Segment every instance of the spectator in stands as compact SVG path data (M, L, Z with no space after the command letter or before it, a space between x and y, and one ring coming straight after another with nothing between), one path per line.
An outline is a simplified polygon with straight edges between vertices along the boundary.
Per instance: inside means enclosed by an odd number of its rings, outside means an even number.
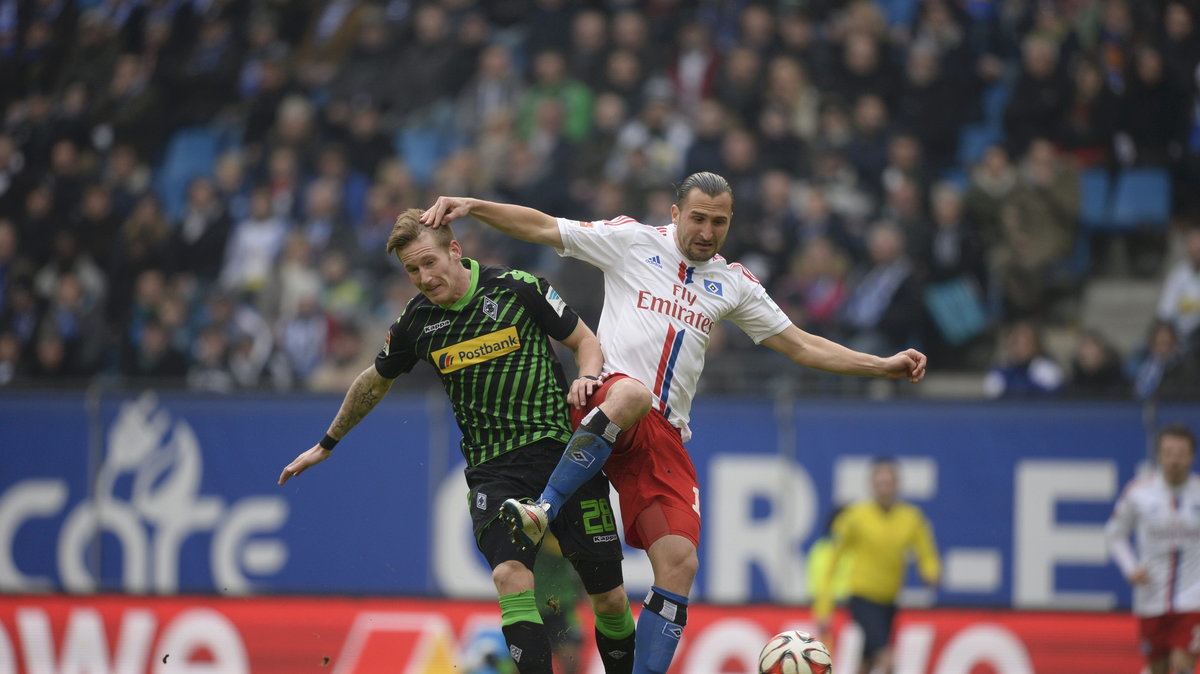
M1072 359L1070 376L1063 389L1063 394L1067 396L1087 398L1127 398L1130 394L1130 384L1123 371L1120 356L1112 345L1105 337L1095 330L1085 330L1080 336Z
M283 315L276 327L280 349L285 356L297 380L305 385L325 357L329 336L329 322L325 314L321 310L316 295L307 294L299 297L294 313Z
M1073 166L1061 160L1052 144L1046 138L1033 141L1020 171L1018 185L1000 208L999 239L992 250L992 268L1001 287L1006 310L1016 315L1027 315L1041 310L1045 306L1049 268L1069 256L1074 250L1080 199L1078 175Z
M1200 227L1193 226L1184 233L1184 245L1185 257L1174 266L1165 278L1158 305L1157 314L1159 320L1172 323L1182 343L1192 350L1199 350L1200 324Z
M7 331L0 331L0 387L10 386L15 382L19 383L26 376L21 342L14 333Z
M0 218L6 218L15 217L19 214L26 195L31 186L29 182L32 177L26 169L26 161L15 140L11 135L0 131Z
M337 67L349 54L360 31L360 26L366 21L369 14L370 5L360 0L334 0L317 6L295 56L296 69L300 80L306 88L315 89L323 87L332 81L337 71Z
M905 74L896 105L896 121L903 127L909 129L921 145L923 154L934 169L950 167L958 145L958 131L962 121L961 108L962 90L942 73L936 50L932 44L918 42L909 49Z
M853 136L846 148L846 156L857 172L861 180L873 184L878 182L888 164L888 142L892 132L887 109L882 99L875 94L862 95L855 103L853 110Z
M496 114L513 114L517 110L525 90L525 84L515 69L510 50L503 45L495 44L484 49L479 58L479 63L475 73L457 97L456 123L460 134L469 138L477 135Z
M215 393L228 393L233 391L236 384L228 365L229 355L229 347L225 332L217 326L207 326L200 331L195 345L194 360L187 373L186 380L188 388L192 390Z
M1163 19L1162 34L1160 42L1166 75L1174 80L1174 88L1180 92L1194 92L1196 87L1194 76L1200 63L1200 38L1196 30L1196 8L1181 1L1167 2L1162 15Z
M1045 354L1041 336L1033 323L1028 321L1018 321L1009 327L1005 340L1003 359L987 373L984 382L984 394L990 398L1006 398L1037 397L1057 393L1064 381L1064 374L1058 363Z
M140 157L156 158L165 146L167 127L167 104L159 85L152 77L145 58L135 54L123 54L118 58L110 80L106 80L97 97L94 113L98 128L111 137L111 142L132 147Z
M123 359L122 374L133 380L158 387L169 386L182 383L188 369L187 357L172 345L170 335L161 323L152 319L143 326L141 336L136 348L126 353Z
M590 131L593 100L593 94L587 86L569 76L564 55L557 51L546 51L536 54L533 63L533 83L521 100L518 125L523 137L528 137L533 128L539 101L546 98L558 99L564 110L564 131L567 139L576 142L583 140Z
M362 20L357 25L357 34L347 57L338 64L337 73L330 85L330 97L336 100L350 101L362 95L372 100L384 100L392 94L387 88L395 73L400 55L382 8L366 4L361 15Z
M198 178L189 185L184 212L173 232L171 247L172 267L174 271L193 275L200 283L209 284L216 281L224 261L224 255L231 227L230 218L218 198L213 183L209 178Z
M1021 154L1035 137L1056 133L1067 107L1070 88L1059 68L1057 46L1047 37L1036 35L1025 38L1022 49L1022 68L1004 116L1007 149L1014 154Z
M765 100L770 105L780 107L787 118L791 131L799 138L810 143L817 134L821 97L820 92L813 84L802 63L792 56L781 55L775 57L768 63Z
M1151 399L1157 396L1159 387L1165 374L1175 368L1183 353L1180 347L1178 335L1173 324L1167 321L1155 320L1151 326L1144 353L1133 361L1134 383L1134 392L1137 398L1143 400Z
M1119 101L1103 78L1100 70L1092 60L1080 57L1073 66L1073 87L1063 116L1060 121L1058 135L1064 148L1080 167L1105 166L1109 159L1119 111Z
M58 276L53 295L46 307L38 330L41 335L52 333L61 340L65 353L64 358L70 371L78 375L90 375L99 368L107 346L106 331L102 313L94 301L87 296L83 284L73 273L67 272Z
M887 59L879 41L869 33L861 31L849 32L844 43L841 62L835 78L831 83L834 92L838 93L843 101L850 103L867 94L879 95L891 109L897 102L902 80L901 76Z
M347 390L361 372L363 359L366 354L366 347L360 330L355 324L346 324L333 334L330 339L330 353L313 372L309 380L309 388L314 391L334 393Z
M764 170L779 170L791 175L799 175L807 172L807 149L803 142L792 131L789 125L787 116L782 108L774 105L768 105L763 109L758 121L757 130L760 141L760 157Z
M750 127L758 117L762 103L763 89L761 56L753 49L746 47L736 47L725 54L714 88L714 97L725 106L735 124Z
M694 115L700 103L712 96L720 63L720 56L714 47L711 31L702 21L691 21L679 29L675 54L667 65L667 70L674 88L674 95L682 111L690 116Z
M53 255L47 263L39 269L33 279L35 292L41 300L51 301L55 295L59 280L64 275L71 274L81 286L88 304L93 305L102 305L107 295L108 281L102 270L91 257L79 250L76 233L66 229L60 229L55 234Z
M737 260L755 271L756 275L765 286L772 287L775 280L787 271L792 252L796 250L799 221L798 215L792 205L792 181L789 174L780 170L769 170L762 175L759 199L760 203L757 227L733 230L726 244L728 259ZM673 199L666 202L667 213Z
M114 146L109 153L108 160L101 174L101 181L112 196L114 211L122 223L129 217L138 201L151 190L151 170L143 161L134 147L128 144L120 144Z
M608 33L608 18L604 12L594 9L586 9L576 13L571 24L571 36L567 58L569 71L572 77L580 81L593 90L598 88L603 77L609 42ZM687 26L680 29L679 38L681 44L686 43Z
M102 184L92 182L84 189L80 211L71 221L68 226L75 231L81 252L86 254L102 266L108 267L121 223L114 211L112 196Z
M1132 71L1128 81L1127 93L1122 99L1118 122L1118 146L1122 163L1165 167L1180 150L1179 143L1188 125L1188 104L1181 91L1176 89L1174 79L1166 75L1161 54L1156 48L1148 45L1140 47L1135 51Z
M259 187L251 195L249 218L236 225L232 233L227 251L225 263L221 272L221 287L241 293L257 293L264 288L282 248L290 223L272 212L270 194L266 188Z
M846 296L846 282L850 265L848 258L828 238L820 237L811 240L792 255L790 269L775 285L778 290L773 293L781 307L796 324L806 331L828 337L835 334Z
M920 329L923 315L919 282L914 273L912 262L905 252L905 235L898 226L888 221L881 221L873 226L867 236L868 263L855 271L843 311L842 324L847 334L845 342L851 348L871 353L883 353L893 351L895 345L910 342Z
M158 200L153 194L147 194L137 204L133 212L121 225L110 261L108 272L110 284L108 316L114 325L121 325L127 322L137 279L147 271L163 269L166 265L171 233L169 224Z
M692 142L692 129L684 118L677 113L670 95L670 86L664 79L648 84L642 107L636 116L623 126L618 134L606 175L617 181L633 180L640 184L655 184L667 182L682 175L685 155ZM634 165L634 154L640 154L644 163L639 167Z

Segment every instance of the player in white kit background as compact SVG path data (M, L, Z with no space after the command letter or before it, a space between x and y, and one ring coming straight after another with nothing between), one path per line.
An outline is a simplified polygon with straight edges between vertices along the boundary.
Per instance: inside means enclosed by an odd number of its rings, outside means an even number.
M1156 445L1157 469L1153 473L1135 478L1125 487L1106 526L1106 536L1113 559L1133 587L1133 613L1137 616L1140 642L1152 674L1194 673L1200 648L1200 476L1191 472L1195 458L1196 442L1194 433L1184 425L1173 425L1160 430ZM1129 541L1132 532L1136 545Z
M589 405L571 417L578 427L538 503L506 502L505 507L525 541L536 545L557 507L602 466L620 497L627 544L647 550L655 580L638 619L634 673L667 671L686 622L687 599L698 568L700 502L695 470L682 444L690 438L689 415L712 329L719 320L730 319L755 341L782 353L800 365L839 374L922 380L927 358L913 348L885 358L855 351L804 331L790 322L750 271L719 256L733 216L733 195L727 180L704 171L685 178L677 190L671 225L653 228L626 217L594 222L556 218L531 208L462 197L442 197L422 215L421 222L434 228L469 215L517 239L553 246L560 254L589 262L604 272L604 304L597 331L605 357L601 386L589 397Z

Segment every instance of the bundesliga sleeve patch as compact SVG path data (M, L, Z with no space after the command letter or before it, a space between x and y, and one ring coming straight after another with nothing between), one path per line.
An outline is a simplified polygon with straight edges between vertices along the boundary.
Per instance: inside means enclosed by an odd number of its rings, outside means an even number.
M565 302L556 291L553 287L549 287L545 295L545 298L547 302L555 311L558 316L561 317L566 307Z

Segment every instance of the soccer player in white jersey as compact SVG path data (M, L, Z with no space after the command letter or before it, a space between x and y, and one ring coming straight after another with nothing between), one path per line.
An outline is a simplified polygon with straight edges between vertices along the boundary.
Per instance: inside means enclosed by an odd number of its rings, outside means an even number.
M1184 425L1171 425L1159 432L1156 448L1157 470L1152 474L1135 478L1124 489L1106 526L1106 536L1113 559L1134 588L1133 611L1138 618L1140 641L1152 674L1194 673L1200 648L1200 477L1190 471L1195 459L1196 442L1194 433ZM1136 536L1136 549L1130 542L1131 531Z
M840 374L921 380L925 374L926 356L912 349L885 358L857 352L795 327L748 270L719 256L733 217L733 194L726 179L706 171L687 177L678 187L669 227L649 227L626 217L594 222L559 219L531 208L461 197L441 197L420 218L426 226L437 227L469 215L517 239L553 246L561 255L582 259L604 270L605 299L597 332L605 355L602 383L572 420L579 426L537 503L505 502L505 511L526 543L536 544L568 495L603 467L619 494L627 544L647 550L655 578L637 624L634 673L667 672L686 621L687 597L697 571L700 524L699 491L695 470L682 444L690 438L689 413L712 330L719 320L730 319L755 341L786 355L800 365Z

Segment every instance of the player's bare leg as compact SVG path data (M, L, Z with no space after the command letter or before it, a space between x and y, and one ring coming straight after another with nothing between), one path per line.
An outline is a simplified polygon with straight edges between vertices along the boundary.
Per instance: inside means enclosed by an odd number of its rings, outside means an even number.
M1194 674L1196 667L1196 658L1185 650L1181 649L1173 649L1170 654L1169 658L1170 670L1171 674Z
M698 569L698 557L696 548L688 538L679 535L669 534L655 541L647 551L653 570L654 584L658 587L683 596L688 596Z

